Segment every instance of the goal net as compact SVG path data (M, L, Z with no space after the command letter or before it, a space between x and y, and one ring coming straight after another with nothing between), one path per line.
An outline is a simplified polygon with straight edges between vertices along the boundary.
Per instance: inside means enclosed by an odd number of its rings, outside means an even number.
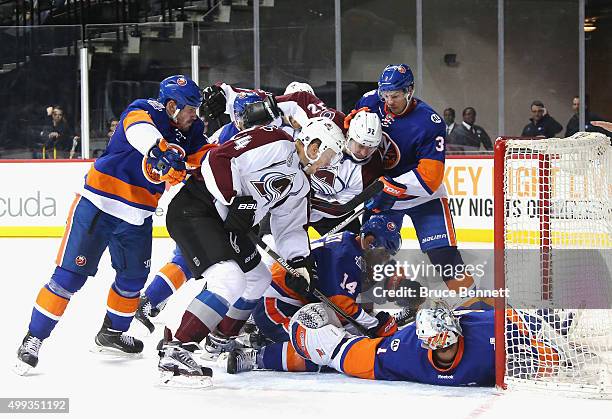
M495 284L498 289L508 288L507 298L496 301L496 370L498 386L544 388L589 397L612 398L612 246L612 207L610 200L612 193L612 151L609 137L595 133L579 133L565 139L501 138L495 142Z

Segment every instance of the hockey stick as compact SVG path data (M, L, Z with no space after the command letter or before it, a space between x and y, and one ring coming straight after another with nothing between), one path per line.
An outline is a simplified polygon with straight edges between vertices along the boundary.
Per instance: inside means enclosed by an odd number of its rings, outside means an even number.
M361 192L344 204L336 204L321 200L317 200L316 205L312 205L315 209L328 210L340 215L348 213L352 211L360 205L376 195L383 190L383 183L377 180L372 183Z
M252 241L277 262L288 272L295 277L301 277L303 276L283 258L279 255L267 244L253 232L249 231L247 235ZM358 331L365 336L369 336L367 329L347 314L318 290L316 288L312 293L314 297L328 306L341 317L351 324Z
M366 211L366 210L365 206L359 210L355 212L350 216L331 229L320 238L324 238L329 236L335 234L343 229L348 225L354 220L360 216Z

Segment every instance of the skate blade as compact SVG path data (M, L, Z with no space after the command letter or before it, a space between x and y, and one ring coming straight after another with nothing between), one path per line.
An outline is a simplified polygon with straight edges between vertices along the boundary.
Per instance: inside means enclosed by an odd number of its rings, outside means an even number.
M12 369L14 373L18 375L23 376L27 375L28 373L33 367L26 363L18 359L16 364L14 365Z
M176 375L171 371L160 371L160 375L159 386L167 388L198 389L202 389L212 387L212 377L204 376L186 376Z
M136 359L142 358L144 354L140 353L127 353L115 348L102 347L97 345L90 348L90 352L94 353L99 354L113 358Z

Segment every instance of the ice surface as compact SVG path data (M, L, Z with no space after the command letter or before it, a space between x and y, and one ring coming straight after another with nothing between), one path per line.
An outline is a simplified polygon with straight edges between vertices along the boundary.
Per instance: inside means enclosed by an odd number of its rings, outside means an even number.
M316 419L331 417L351 418L391 416L405 418L548 418L607 417L606 411L612 411L612 402L563 398L524 392L501 392L488 388L460 388L438 387L409 383L365 381L336 374L253 372L231 376L216 369L213 388L202 390L176 390L157 387L156 355L155 346L161 335L161 327L150 337L138 323L129 331L145 341L145 353L142 359L125 360L88 352L104 316L107 293L114 276L107 253L102 259L98 273L73 298L52 336L43 343L38 366L30 376L19 377L10 370L16 359L16 350L27 329L33 303L40 287L51 276L59 239L0 239L0 251L6 269L2 278L3 302L0 306L2 328L0 397L70 397L70 414L58 417L86 418L226 418L302 417ZM159 317L173 328L177 326L184 308L204 284L200 281L190 281L172 300ZM173 245L169 239L155 239L153 249L152 273L161 267L170 256ZM18 418L33 416L22 414Z

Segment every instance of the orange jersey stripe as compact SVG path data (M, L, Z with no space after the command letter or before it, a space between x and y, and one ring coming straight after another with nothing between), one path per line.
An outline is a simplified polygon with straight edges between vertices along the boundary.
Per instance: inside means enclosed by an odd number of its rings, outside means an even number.
M71 230L74 211L82 195L76 194L76 197L71 205L67 219L66 227L64 233L57 255L56 260L56 265L61 266L67 242L67 240Z
M421 159L416 170L422 179L432 192L436 191L440 186L443 180L444 176L444 163L440 161L431 159Z
M359 307L355 300L349 297L342 295L336 295L328 298L339 307L346 313L350 316L355 315L359 311Z
M107 307L112 311L118 313L131 314L136 312L138 306L139 298L137 297L131 298L127 298L120 295L111 288L109 291L107 302Z
M160 193L153 194L146 189L142 187L131 185L115 177L99 172L93 165L87 175L86 184L100 191L115 195L132 202L151 207L156 207L161 196Z
M281 265L276 262L271 266L272 280L288 297L301 301L304 305L308 303L304 298L288 287L285 281L285 277L286 273L285 269L280 266Z
M50 291L46 287L42 287L37 297L36 302L37 305L51 314L57 316L57 317L62 316L68 304L69 300L59 296Z
M440 198L443 206L445 221L446 226L449 237L449 242L451 246L456 246L457 244L455 231L449 206L447 198Z
M265 311L268 317L275 323L281 325L288 331L289 321L290 323L290 318L282 314L278 309L276 304L277 300L276 298L264 297L264 303Z
M287 342L286 347L286 363L287 371L294 372L302 372L306 371L306 367L305 360L301 357L298 354L292 345L291 342Z
M175 264L171 262L165 265L160 269L160 273L164 275L172 284L175 290L179 289L186 281L186 277L184 273L180 268L180 267Z
M133 110L126 115L123 121L123 127L125 131L127 128L135 123L140 122L146 122L154 125L154 124L150 116L146 111L142 110Z
M207 144L202 147L196 152L187 156L186 162L189 167L196 168L201 166L201 162L208 151L209 151L213 148L218 146L218 144Z
M352 345L345 356L343 364L341 367L344 373L360 378L370 379L374 379L374 366L377 348L383 338L369 339L371 338L364 338Z

